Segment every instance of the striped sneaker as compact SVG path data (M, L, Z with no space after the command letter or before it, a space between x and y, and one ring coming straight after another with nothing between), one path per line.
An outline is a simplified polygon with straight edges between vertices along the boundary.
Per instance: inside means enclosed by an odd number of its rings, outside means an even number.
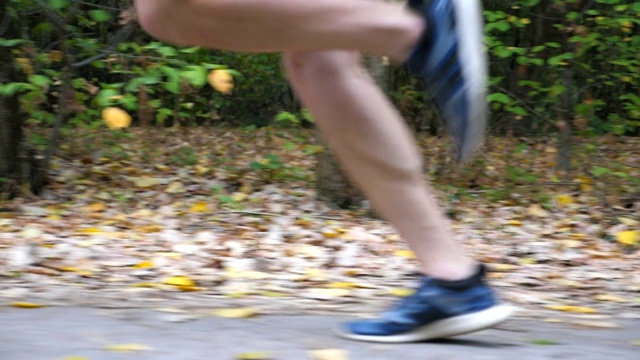
M447 129L455 142L457 161L463 162L471 158L483 142L487 116L486 88L487 84L487 62L482 40L484 35L482 8L480 0L409 0L409 7L423 16L427 24L423 37L406 62L407 69L415 76L426 82L430 94L443 118Z
M499 304L492 291L483 279L485 272L485 266L480 266L478 272L473 276L464 280L450 282L424 277L415 294L405 298L394 307L377 318L353 321L342 325L337 329L337 333L343 337L354 340L384 343L394 343L415 342L456 336L488 328L507 320L516 309L509 305Z

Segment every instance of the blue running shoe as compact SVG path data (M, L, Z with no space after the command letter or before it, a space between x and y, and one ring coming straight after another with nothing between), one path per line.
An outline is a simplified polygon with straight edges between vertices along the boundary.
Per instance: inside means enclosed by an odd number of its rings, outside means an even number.
M443 118L447 129L454 141L458 163L470 159L483 142L487 116L487 106L486 91L488 74L486 55L483 45L484 27L481 2L477 0L409 0L409 6L424 17L427 25L423 36L406 62L407 69L415 76L425 81L429 92Z
M416 342L449 337L468 333L491 327L508 319L516 309L510 305L499 305L492 291L483 279L485 272L485 267L481 265L476 275L464 280L449 282L427 277L423 278L421 283L415 294L405 298L396 306L383 314L379 318L354 321L343 325L337 331L340 336L350 339L370 342L391 343Z

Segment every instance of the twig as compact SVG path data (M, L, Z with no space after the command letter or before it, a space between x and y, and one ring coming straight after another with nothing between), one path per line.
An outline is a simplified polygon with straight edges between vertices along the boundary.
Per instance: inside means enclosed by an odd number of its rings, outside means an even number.
M87 59L71 64L72 67L77 68L85 66L93 62L101 59L107 56L112 53L115 48L121 43L125 41L133 34L135 28L131 23L116 32L111 39L105 50L100 50L101 53Z
M519 185L512 187L519 189L531 188L551 186L578 186L583 184L576 182L549 182L551 183L546 183L526 185ZM502 188L486 190L472 190L467 193L474 194L478 194L487 193L500 190L512 189L507 187Z

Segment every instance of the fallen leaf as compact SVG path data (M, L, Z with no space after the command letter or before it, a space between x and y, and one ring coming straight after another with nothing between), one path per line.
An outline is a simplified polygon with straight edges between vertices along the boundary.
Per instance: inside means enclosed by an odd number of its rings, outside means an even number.
M19 308L30 309L45 307L46 305L36 303L26 302L14 302L9 305L11 306Z
M640 225L640 221L624 217L619 217L618 219L620 223L631 227Z
M573 197L570 195L565 195L559 195L556 199L559 205L566 206L574 203L575 202Z
M81 356L66 356L61 360L90 360L89 358Z
M617 328L621 327L617 324L612 322L596 321L572 321L571 324L582 327L593 328L604 328L609 329Z
M309 355L312 360L349 360L348 354L345 350L339 349L321 349L319 350L315 350L309 351Z
M245 201L248 197L248 195L244 193L240 192L236 192L231 195L232 200L236 202L240 202Z
M119 344L115 345L111 345L105 346L105 349L110 351L125 352L144 351L153 350L150 346L142 344Z
M92 212L101 212L107 209L107 207L105 203L99 202L98 203L94 203L85 207L84 209L87 211Z
M416 257L415 253L413 251L409 250L398 250L393 254L396 256L402 257L410 259L415 259Z
M209 204L210 203L205 202L202 202L192 205L189 211L192 213L207 213L211 211Z
M175 276L173 277L167 278L162 281L163 284L175 286L180 287L193 287L197 284L191 279L185 276Z
M412 295L416 292L415 291L414 289L404 288L393 288L388 291L391 295L399 297L407 297Z
M640 346L640 340L635 340L631 341L631 344L635 346Z
M626 231L618 232L616 235L617 241L622 244L629 246L637 246L640 241L640 231L634 231L636 230L632 231Z
M627 300L621 297L613 295L607 294L602 294L595 296L595 300L601 301L616 302L626 302Z
M247 352L249 353L244 353L236 355L235 358L238 360L270 360L274 358L268 353L266 352Z
M510 220L506 223L509 225L516 226L522 226L522 222L518 220Z
M597 313L597 310L593 308L587 307L578 306L564 305L546 305L545 307L552 310L563 311L567 312L580 313L590 314L593 313Z
M527 213L529 216L538 217L546 217L548 216L548 212L543 209L539 204L533 204L527 209Z
M166 182L164 179L148 177L129 177L128 179L133 182L135 186L143 188L147 188L152 187L159 185L165 184Z
M147 261L143 261L135 265L134 268L143 269L152 268L153 266L153 265L152 261L148 260Z
M183 193L186 192L186 189L182 183L178 181L177 181L170 183L168 187L166 188L165 192L171 194Z
M229 308L227 309L219 309L212 311L212 315L219 317L228 318L234 318L238 319L243 318L250 318L258 315L258 310L254 308Z

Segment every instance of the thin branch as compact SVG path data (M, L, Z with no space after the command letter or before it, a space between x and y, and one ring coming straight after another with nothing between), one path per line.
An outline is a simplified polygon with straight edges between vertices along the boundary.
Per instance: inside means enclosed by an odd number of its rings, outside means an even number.
M72 68L77 68L85 66L93 62L101 59L107 56L112 53L115 48L122 42L126 41L134 32L135 26L130 24L117 31L112 37L106 49L99 50L101 53L84 60L71 64Z
M495 85L496 88L504 93L508 94L509 95L513 98L526 109L535 115L542 119L547 119L546 117L535 110L528 105L522 100L517 97L517 96L501 86Z
M99 8L111 10L123 11L127 9L111 7L103 5L86 2L84 1L74 0L75 3L89 6Z

